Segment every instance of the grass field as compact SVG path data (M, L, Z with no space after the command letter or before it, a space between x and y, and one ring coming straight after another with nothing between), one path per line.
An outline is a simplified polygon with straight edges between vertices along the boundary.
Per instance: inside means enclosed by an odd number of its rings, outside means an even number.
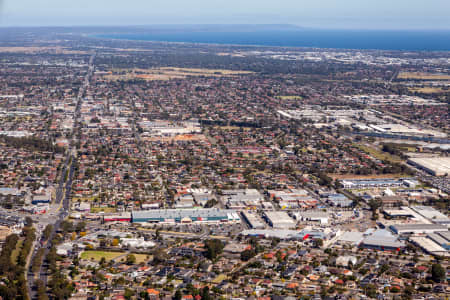
M414 72L400 72L398 76L396 77L399 79L407 79L426 80L450 80L450 75L444 74L434 74L430 73Z
M19 239L21 240L18 240L16 247L11 254L11 259L14 264L18 263L17 262L17 259L19 255L21 248L22 248L23 240Z
M91 213L105 212L106 213L112 213L116 212L116 209L112 207L105 207L107 208L101 207L92 207L91 209Z
M254 72L248 71L240 71L220 69L180 68L174 67L161 67L163 68L143 69L119 69L111 71L110 74L105 75L105 78L112 81L117 80L129 80L133 79L156 80L161 80L180 79L185 78L188 76L211 76L215 77L228 76L235 76L240 75L251 74Z
M278 96L276 97L282 100L300 100L304 99L300 96Z
M136 258L136 263L138 264L144 262L146 262L153 259L152 255L142 254L133 254Z
M217 277L212 280L212 283L218 284L224 280L228 279L226 278L228 277L224 274L219 274Z
M396 156L394 156L386 152L384 152L375 148L364 145L358 144L357 147L361 150L374 157L377 159L382 160L384 160L397 163L402 161L400 157Z
M409 88L410 91L415 92L429 94L437 93L441 93L450 92L450 90L447 91L441 88L435 87L424 87L420 88Z
M89 250L82 253L81 254L81 258L84 259L89 260L100 261L103 256L107 261L108 261L112 260L125 254L125 252L115 252L101 251Z

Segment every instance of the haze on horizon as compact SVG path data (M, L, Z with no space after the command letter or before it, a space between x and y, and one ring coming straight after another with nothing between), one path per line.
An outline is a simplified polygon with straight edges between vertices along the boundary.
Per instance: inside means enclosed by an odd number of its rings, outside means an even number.
M167 0L163 1L147 0L131 0L127 1L111 0L79 0L75 1L59 0L0 0L0 26L120 26L166 24L290 24L307 27L346 29L421 29L426 30L439 29L450 30L450 0L380 0L376 1L368 0L320 0L316 1L302 0L281 0L277 1L261 0Z

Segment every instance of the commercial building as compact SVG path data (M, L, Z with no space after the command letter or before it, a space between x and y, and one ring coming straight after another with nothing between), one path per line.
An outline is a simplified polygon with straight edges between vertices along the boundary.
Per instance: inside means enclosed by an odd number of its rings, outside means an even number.
M254 189L237 189L233 190L225 190L221 192L224 194L222 201L227 208L233 209L256 208L260 206L262 201L264 201L264 197L258 190Z
M429 173L435 176L450 176L450 157L421 157L419 158L409 158L408 163Z
M442 231L448 231L448 228L446 226L438 224L401 224L399 225L391 225L389 228L395 233L400 235L405 234L424 234L437 232Z
M304 221L309 221L318 222L322 224L328 224L329 219L330 217L328 212L320 211L306 211L304 212L294 212L293 215L297 220Z
M345 195L341 194L332 194L328 196L328 200L327 200L330 204L330 205L338 207L348 207L352 205L353 201L347 198Z
M264 217L270 225L274 228L278 228L285 229L292 228L296 226L296 222L285 212L281 211L268 211L264 212Z
M262 229L266 227L264 223L262 222L258 216L252 213L248 212L242 212L242 213L244 219L252 229Z
M49 204L51 201L51 194L45 194L43 195L37 195L33 196L32 203L33 205L40 204Z
M443 248L448 251L450 251L450 241L446 236L445 234L443 235L440 234L440 232L436 233L434 233L428 234L428 238L432 240L436 243ZM450 232L446 232L449 233L450 233Z
M371 235L363 239L360 245L361 248L372 249L385 251L398 251L402 249L406 246L404 242L397 240L399 239L387 230L377 230Z
M446 256L448 255L448 251L442 247L437 243L431 239L427 237L421 236L415 236L410 238L410 241L414 243L420 247L425 251L430 254L435 255L441 255Z
M123 212L125 213L117 214L108 214L103 216L103 221L106 222L131 222L131 213L127 212Z
M131 212L131 221L134 223L187 223L200 222L205 223L228 222L239 222L240 220L238 213L233 210L209 209L161 209L157 210L137 211Z
M439 224L446 225L446 224L450 225L450 218L446 215L440 212L434 208L430 206L414 206L410 208L412 209L419 214L428 220L434 223Z
M359 179L348 179L340 181L342 182L340 183L347 189L371 188L392 187L398 187L403 185L403 180L401 179L367 179L363 180Z

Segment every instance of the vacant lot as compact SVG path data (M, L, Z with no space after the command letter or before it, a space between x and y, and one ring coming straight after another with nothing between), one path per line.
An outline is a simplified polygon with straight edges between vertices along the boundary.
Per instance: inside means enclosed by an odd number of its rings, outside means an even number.
M101 212L108 213L112 213L116 212L116 209L113 207L92 207L91 209L91 213L97 213Z
M113 70L108 74L104 77L109 80L130 80L134 79L155 80L165 80L185 78L189 76L210 76L215 77L244 75L254 73L249 71L239 71L219 69L205 69L187 68L165 67L160 68L148 69L119 69Z
M384 161L396 162L400 162L402 161L400 157L389 154L391 153L384 152L378 149L364 145L358 144L357 147L361 150L372 156L377 159Z
M435 74L431 73L413 72L402 72L396 77L399 79L406 79L425 80L450 80L450 75L446 74Z
M115 252L101 251L97 251L91 250L93 251L85 251L81 254L81 258L83 259L90 260L100 261L103 256L107 260L105 261L110 261L121 256L127 254L124 252Z
M428 94L441 93L450 92L450 90L447 90L447 91L441 88L437 87L423 87L419 88L419 87L417 88L410 88L409 90L413 92L425 93Z
M300 100L304 99L300 96L278 96L276 97L282 100Z

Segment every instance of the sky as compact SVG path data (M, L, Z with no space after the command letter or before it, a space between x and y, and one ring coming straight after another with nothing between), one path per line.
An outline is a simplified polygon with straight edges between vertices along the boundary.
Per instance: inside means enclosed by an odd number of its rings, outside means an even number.
M165 24L291 24L305 27L347 29L450 29L450 0L444 0L127 0L123 1L111 0L0 0L0 26L41 26L140 25Z

